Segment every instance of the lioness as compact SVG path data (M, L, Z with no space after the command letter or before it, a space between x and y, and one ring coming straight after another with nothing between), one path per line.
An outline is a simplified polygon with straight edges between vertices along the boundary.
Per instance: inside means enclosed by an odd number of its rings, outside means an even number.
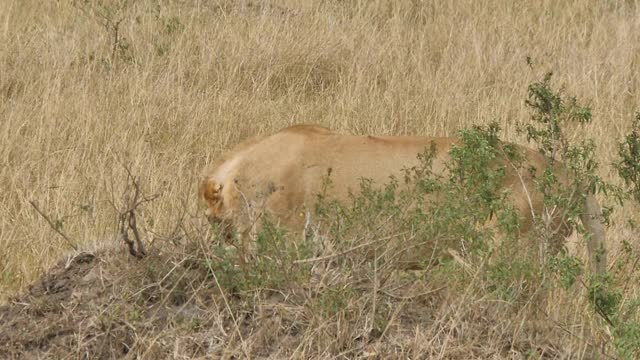
M417 154L423 152L425 148L434 146L436 151L432 168L433 172L444 172L450 149L456 142L456 138L412 136L355 136L338 134L326 128L312 125L296 125L284 129L270 136L251 138L236 146L229 154L206 170L199 189L200 195L206 205L209 219L241 232L255 227L258 217L265 211L276 217L282 225L292 228L302 228L305 219L299 215L306 209L312 209L323 187L322 183L329 170L332 184L330 196L338 200L348 200L349 190L358 190L361 178L370 178L377 184L385 184L391 175L401 178L403 169L419 164ZM518 150L524 155L526 164L521 167L507 166L503 186L510 189L512 200L523 221L521 229L525 232L530 229L535 214L541 214L543 207L543 196L535 191L534 178L541 175L549 161L538 152L525 147L517 146ZM601 212L594 196L588 194L581 219L587 230L591 232L587 242L592 271L603 272L606 266L604 247L604 229Z

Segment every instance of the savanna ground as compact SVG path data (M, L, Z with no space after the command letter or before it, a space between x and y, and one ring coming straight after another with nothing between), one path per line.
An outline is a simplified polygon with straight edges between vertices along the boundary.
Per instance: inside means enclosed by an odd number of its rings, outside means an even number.
M570 142L592 137L597 145L598 175L615 184L622 184L611 164L640 104L640 5L635 1L335 1L159 1L69 1L3 0L0 4L0 300L0 353L3 357L104 358L287 358L634 358L639 355L638 274L636 266L638 206L630 202L614 211L607 235L616 301L609 318L599 315L589 296L587 274L567 288L534 274L544 272L507 268L498 282L481 258L459 258L422 273L395 272L339 251L320 261L299 261L319 255L311 252L272 250L286 260L263 259L258 271L239 269L215 248L216 233L203 218L195 193L202 168L242 139L298 123L317 123L344 133L450 135L475 125L498 122L503 140L527 143L517 124L530 122L532 110L525 105L528 86L553 70L552 84L592 107L593 122L565 129ZM127 170L136 178L143 195L152 199L136 207L137 224L148 255L141 260L129 255L120 235L121 216L135 189ZM405 236L395 229L362 231L362 242ZM271 228L264 237L280 246L285 235Z

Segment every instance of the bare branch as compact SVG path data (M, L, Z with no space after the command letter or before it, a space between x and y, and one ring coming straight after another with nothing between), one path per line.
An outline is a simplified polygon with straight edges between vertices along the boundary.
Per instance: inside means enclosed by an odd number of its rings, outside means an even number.
M34 201L30 200L29 202L40 215L47 221L51 228L63 238L67 243L70 247L77 251L78 249L76 244L63 232L59 229L44 212L40 210L36 203Z
M127 188L125 189L124 202L120 211L119 209L119 228L120 236L127 246L131 255L137 258L142 258L147 254L145 248L144 244L137 225L137 211L139 206L147 202L155 200L160 195L156 194L146 198L142 193L138 180L131 171L128 165L122 164L127 174ZM133 239L130 238L129 231L133 232Z
M138 252L143 255L147 255L137 227L136 220L136 216L135 211L131 211L130 213L129 220L129 227L132 231L134 235L135 240L138 247Z

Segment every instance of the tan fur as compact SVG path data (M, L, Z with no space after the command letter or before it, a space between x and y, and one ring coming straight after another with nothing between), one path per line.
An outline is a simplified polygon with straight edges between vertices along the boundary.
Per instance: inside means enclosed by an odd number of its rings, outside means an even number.
M250 139L237 146L220 162L206 170L200 189L200 194L207 207L207 213L211 220L233 227L240 232L255 228L259 216L266 211L277 217L282 225L300 229L304 224L304 218L301 214L312 208L322 188L322 181L329 171L333 185L330 191L332 198L346 201L350 190L358 190L361 178L371 178L377 185L388 182L390 174L402 178L402 169L418 164L417 154L434 143L437 151L433 163L434 172L443 172L449 149L456 142L455 138L413 136L357 136L337 134L326 128L310 125L296 125L282 130L270 136ZM528 231L532 223L533 214L541 214L544 199L534 189L533 176L528 170L532 165L536 170L535 176L540 176L549 163L540 153L528 148L517 147L526 157L526 165L519 169L511 163L506 163L507 173L503 186L510 189L513 202L519 211L523 220L522 231ZM589 243L589 250L593 252L605 244ZM567 235L559 221L558 231L562 236ZM594 222L590 221L588 228L599 227ZM600 228L591 231L598 234Z

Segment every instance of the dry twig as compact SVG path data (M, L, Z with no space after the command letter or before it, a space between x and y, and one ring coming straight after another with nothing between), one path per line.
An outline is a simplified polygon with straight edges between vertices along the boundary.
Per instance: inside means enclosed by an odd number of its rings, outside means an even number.
M138 181L128 166L123 164L127 174L127 188L125 192L125 199L123 209L119 211L119 226L120 236L127 245L131 255L137 258L142 258L147 254L137 226L136 213L139 206L147 202L153 201L159 196L158 194L148 197L143 196ZM134 240L130 239L129 234L129 229L133 234ZM133 189L133 196L130 196L131 186Z
M60 228L54 224L50 218L41 210L39 208L37 205L34 201L30 200L29 202L34 208L48 223L52 229L62 237L73 250L77 251L78 249L76 244L63 232L62 232Z

